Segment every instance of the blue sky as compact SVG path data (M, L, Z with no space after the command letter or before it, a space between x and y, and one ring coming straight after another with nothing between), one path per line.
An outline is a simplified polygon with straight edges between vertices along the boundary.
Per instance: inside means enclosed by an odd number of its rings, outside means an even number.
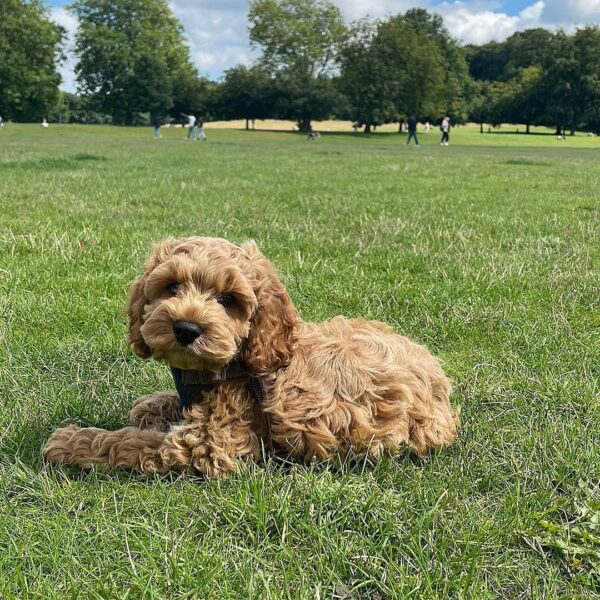
M341 9L348 22L364 16L380 17L405 11L412 7L423 7L441 14L450 32L463 43L484 43L491 40L500 41L517 31L532 27L563 28L570 31L578 26L600 23L600 0L333 0ZM226 69L240 63L249 64L254 56L249 45L247 33L248 0L169 0L172 9L183 25L190 47L192 59L202 73L217 80ZM45 0L51 8L52 18L66 28L72 38L77 26L76 21L64 8L71 0ZM71 55L62 68L63 88L72 92L75 88L73 69L73 59Z

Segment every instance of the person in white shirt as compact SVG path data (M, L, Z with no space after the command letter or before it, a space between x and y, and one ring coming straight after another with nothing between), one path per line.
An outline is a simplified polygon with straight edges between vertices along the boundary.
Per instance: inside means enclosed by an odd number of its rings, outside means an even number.
M196 140L196 132L195 128L196 118L194 115L190 115L183 113L181 115L188 119L188 125L187 123L188 129L187 140Z
M450 118L446 115L443 120L440 128L442 132L442 136L441 140L440 145L446 146L450 145L449 144Z

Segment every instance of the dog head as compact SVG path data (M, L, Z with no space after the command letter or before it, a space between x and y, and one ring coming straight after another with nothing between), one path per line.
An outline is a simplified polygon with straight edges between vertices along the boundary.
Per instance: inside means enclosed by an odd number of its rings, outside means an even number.
M132 284L128 308L129 324L129 341L137 355L146 358L152 356L177 368L217 371L236 358L241 358L254 373L261 374L272 372L289 362L294 342L294 329L299 319L295 308L269 261L261 254L254 242L250 241L239 247L223 239L195 237L167 241L158 245L145 265L145 273Z

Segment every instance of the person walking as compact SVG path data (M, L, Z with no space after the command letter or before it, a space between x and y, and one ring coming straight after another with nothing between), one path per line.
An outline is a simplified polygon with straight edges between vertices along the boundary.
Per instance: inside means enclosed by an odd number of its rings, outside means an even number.
M154 139L159 139L162 137L160 131L161 123L162 125L161 120L159 116L158 115L154 115L152 119L152 123L154 132Z
M406 143L408 146L413 138L417 147L419 147L419 143L417 135L417 127L418 123L414 115L407 120L408 132L408 138Z
M449 146L450 118L446 115L443 120L440 128L442 132L442 136L441 140L440 145L445 146Z
M181 113L183 117L189 119L187 124L188 128L187 140L196 140L196 132L195 130L196 118L194 115L190 115L183 113Z
M206 141L207 137L204 128L204 122L202 117L199 117L197 124L197 135L196 139L201 139L202 141Z

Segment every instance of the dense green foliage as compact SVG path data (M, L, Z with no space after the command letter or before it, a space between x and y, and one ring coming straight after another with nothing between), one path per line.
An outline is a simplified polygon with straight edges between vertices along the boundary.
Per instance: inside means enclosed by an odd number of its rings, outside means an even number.
M545 125L555 127L558 134L562 133L566 127L572 131L581 127L600 133L600 27L585 27L572 34L562 32L552 33L543 29L533 29L516 33L502 43L493 42L479 47L467 47L466 51L469 59L471 75L480 82L480 98L474 102L472 117L481 122L485 121L497 124L504 122L524 123L528 130L530 125Z
M598 506L600 471L599 347L597 343L600 205L597 190L600 168L595 140L579 137L560 146L551 136L481 135L467 127L452 131L451 148L440 148L437 135L421 135L422 148L406 147L398 134L325 135L315 144L288 133L210 130L208 144L185 142L183 130L168 129L157 142L146 128L13 126L0 130L0 197L4 199L0 228L0 597L8 599L205 598L375 599L599 598L593 536L582 525L581 506ZM57 426L72 423L120 428L135 397L173 386L167 366L136 358L125 345L127 284L139 274L152 244L166 236L217 235L239 242L252 237L273 261L304 319L318 321L340 314L377 319L422 342L441 358L454 383L453 404L461 406L462 430L455 446L427 459L397 458L342 466L267 463L226 481L205 481L187 476L143 477L126 473L85 472L42 465L40 447Z
M337 66L340 48L346 30L341 12L330 0L251 0L249 15L249 32L251 43L263 51L259 63L273 78L273 84L277 92L276 116L298 121L301 130L307 130L312 119L328 118L340 104L341 99L331 79L332 70Z
M443 58L439 47L433 40L415 30L402 16L377 24L361 21L354 26L342 51L342 74L340 78L341 87L349 102L348 117L361 125L365 124L365 131L369 132L372 125L401 121L414 114L431 119L443 111L444 77Z
M71 10L79 22L75 45L77 82L83 94L91 98L100 111L111 115L115 123L134 124L138 113L149 113L163 117L177 104L191 104L191 98L198 95L198 78L195 68L191 65L188 48L184 40L182 26L173 15L166 0L75 0L71 6ZM182 92L187 92L188 96L181 99Z
M40 121L43 117L47 117L55 106L59 96L58 87L61 78L57 72L57 64L62 56L61 45L64 35L63 28L49 21L43 4L38 0L1 0L0 5L0 115L6 120Z

